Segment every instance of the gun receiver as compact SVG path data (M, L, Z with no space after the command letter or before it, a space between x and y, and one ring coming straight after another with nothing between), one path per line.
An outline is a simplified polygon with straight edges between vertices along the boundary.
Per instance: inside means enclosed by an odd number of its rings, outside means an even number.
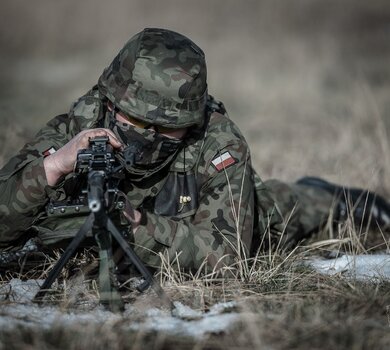
M102 208L102 204L104 201L104 195L106 191L111 192L115 191L110 186L109 180L115 171L114 170L114 166L116 162L112 146L108 143L109 141L108 137L104 136L105 137L96 137L90 140L90 148L82 150L78 153L78 156L75 170L76 174L88 174L88 186L87 190L88 206L92 212L99 212ZM105 186L109 186L106 189Z

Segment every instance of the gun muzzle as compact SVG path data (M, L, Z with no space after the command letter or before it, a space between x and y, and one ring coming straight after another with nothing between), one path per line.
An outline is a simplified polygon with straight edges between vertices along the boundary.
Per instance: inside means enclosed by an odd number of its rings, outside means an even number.
M88 190L88 203L89 209L93 212L97 212L101 210L103 206L104 196L104 176L105 178L104 172L100 171L92 171L89 173Z

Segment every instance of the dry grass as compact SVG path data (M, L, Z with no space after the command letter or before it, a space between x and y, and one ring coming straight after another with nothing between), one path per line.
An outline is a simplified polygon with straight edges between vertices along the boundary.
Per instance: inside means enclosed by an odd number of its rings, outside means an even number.
M155 331L139 332L128 330L122 326L129 322L136 322L145 317L137 313L120 321L110 322L104 325L85 325L81 328L77 325L57 325L32 332L30 328L20 326L11 331L0 331L0 344L7 345L7 349L24 349L27 345L47 349L60 345L64 349L142 349L146 348L167 349L174 347L186 349L259 349L265 348L280 349L327 349L331 347L337 349L386 349L390 345L389 318L390 283L385 281L374 283L365 283L333 276L328 278L296 263L308 253L297 253L290 256L278 254L262 256L258 256L253 269L256 273L243 282L240 274L234 279L212 278L212 276L191 276L182 274L175 277L163 273L164 288L172 300L178 301L195 309L206 312L217 302L236 301L235 311L240 313L240 322L235 328L221 334L210 334L201 340L192 338L176 336ZM55 302L64 312L92 308L97 296L92 284L87 280L81 281L80 276L75 280L61 284L55 296ZM124 292L125 299L138 309L160 304L152 291L143 294L133 292ZM80 263L75 260L71 264Z

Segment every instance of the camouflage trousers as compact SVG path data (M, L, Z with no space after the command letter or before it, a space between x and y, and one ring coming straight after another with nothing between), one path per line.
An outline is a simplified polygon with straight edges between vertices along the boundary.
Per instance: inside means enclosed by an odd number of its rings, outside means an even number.
M273 179L264 182L262 187L257 189L258 206L260 210L263 208L263 214L260 214L259 223L259 229L265 231L257 236L260 242L254 243L252 250L257 249L261 241L267 248L270 244L273 248L277 247L287 249L294 247L301 240L309 237L315 232L322 228L328 222L332 222L336 216L337 202L333 195L320 188L292 183L288 183ZM261 203L264 196L264 186L268 192L266 201L273 201L273 206L267 202L266 207ZM274 212L270 213L271 206Z

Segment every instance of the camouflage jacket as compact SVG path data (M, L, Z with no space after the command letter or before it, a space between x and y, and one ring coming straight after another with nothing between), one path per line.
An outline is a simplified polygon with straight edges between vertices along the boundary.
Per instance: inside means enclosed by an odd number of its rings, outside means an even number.
M186 140L186 145L171 163L169 170L154 178L138 184L131 183L125 179L123 187L133 207L143 211L142 223L131 238L135 251L147 265L160 266L162 256L177 263L181 268L198 269L204 267L211 268L234 264L238 256L248 257L250 251L255 222L261 226L260 231L265 231L269 224L255 218L255 182L248 146L238 128L226 116L210 108L208 127L200 133L191 134ZM3 245L11 245L13 241L31 234L38 235L49 244L75 234L86 217L60 218L47 217L45 208L50 200L65 200L72 192L67 178L54 187L48 187L43 166L44 155L60 148L83 129L108 126L106 110L97 89L93 89L75 103L69 113L55 117L39 132L31 143L26 144L24 148L4 166L0 173L0 240ZM271 217L273 203L261 181L256 179L257 192L266 195L260 207L264 218ZM181 204L180 198L186 198Z

